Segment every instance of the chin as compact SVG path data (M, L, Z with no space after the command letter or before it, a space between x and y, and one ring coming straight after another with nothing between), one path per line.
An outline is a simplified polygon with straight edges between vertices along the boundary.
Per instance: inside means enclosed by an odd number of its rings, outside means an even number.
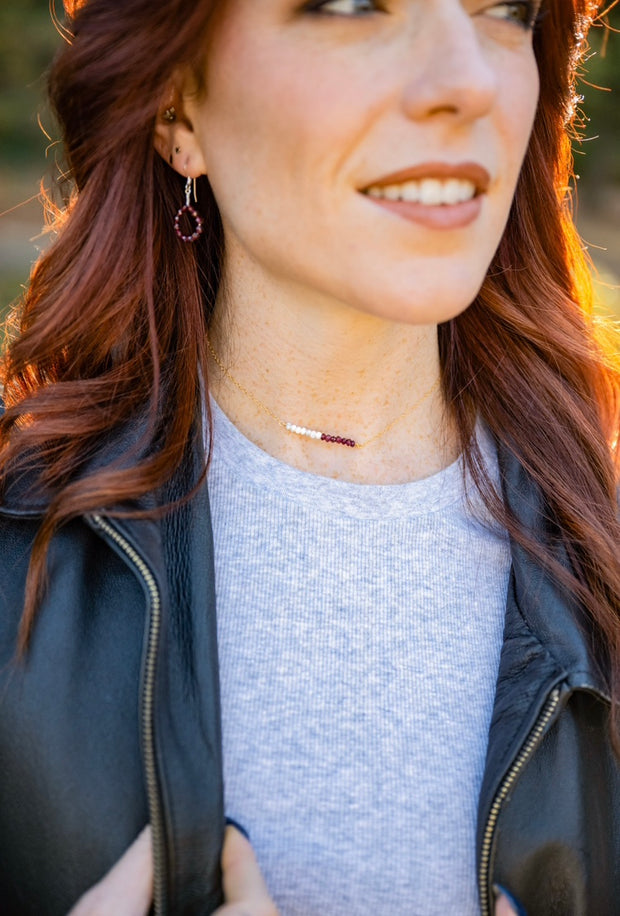
M440 324L451 320L464 312L476 298L483 281L479 283L472 283L455 287L451 286L422 291L414 288L406 293L391 297L383 294L382 298L376 300L371 304L366 302L362 309L383 319L400 323L423 325ZM377 310L377 302L381 303L381 310Z
M408 271L395 282L385 283L386 272L372 274L364 288L349 289L348 302L355 303L358 309L389 321L420 325L445 323L464 312L476 298L484 282L488 267L485 263L478 264L478 269L473 270L471 263L459 265L447 257ZM363 274L360 270L358 281ZM392 280L396 279L392 270Z

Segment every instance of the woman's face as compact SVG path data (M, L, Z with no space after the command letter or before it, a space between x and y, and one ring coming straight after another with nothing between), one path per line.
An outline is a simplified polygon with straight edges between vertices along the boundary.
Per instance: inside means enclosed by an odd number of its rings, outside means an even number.
M532 47L532 28L538 3L473 0L222 0L209 40L205 96L188 109L223 221L229 264L251 263L265 281L310 297L333 300L390 320L424 324L443 322L462 311L477 294L504 229L531 130L538 97L538 75Z

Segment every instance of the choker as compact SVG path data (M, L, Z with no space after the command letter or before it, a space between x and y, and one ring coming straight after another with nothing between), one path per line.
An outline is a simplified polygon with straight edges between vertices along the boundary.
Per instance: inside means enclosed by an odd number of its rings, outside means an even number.
M356 449L364 448L374 443L386 435L402 420L407 417L420 407L438 388L440 383L439 379L415 402L374 436L362 443L352 438L333 434L292 423L277 416L274 412L232 375L228 368L224 365L207 336L207 345L212 357L226 379L242 394L264 413L271 417L282 428L289 433L315 440Z

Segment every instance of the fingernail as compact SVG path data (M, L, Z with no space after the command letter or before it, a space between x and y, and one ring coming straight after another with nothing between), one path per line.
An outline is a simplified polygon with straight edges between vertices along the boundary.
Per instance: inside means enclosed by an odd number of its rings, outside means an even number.
M246 829L242 825L232 818L226 816L225 820L227 825L233 826L236 829L250 842L250 837Z
M526 911L522 905L514 896L514 895L500 884L493 885L493 890L496 896L504 895L508 900L518 916L527 916Z

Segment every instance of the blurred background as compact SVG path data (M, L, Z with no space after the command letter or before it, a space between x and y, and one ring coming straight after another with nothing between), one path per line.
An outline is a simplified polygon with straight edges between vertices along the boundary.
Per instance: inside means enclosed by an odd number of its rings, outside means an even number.
M53 24L49 7L55 0L0 0L0 314L5 311L26 283L32 262L47 242L42 234L43 212L38 196L41 179L50 188L57 179L55 166L57 133L45 105L45 71L61 39ZM583 95L584 141L575 144L576 170L579 175L577 220L582 237L596 267L598 307L603 312L612 312L620 319L620 4L607 16L611 29L595 28L590 37L591 48L580 90Z

